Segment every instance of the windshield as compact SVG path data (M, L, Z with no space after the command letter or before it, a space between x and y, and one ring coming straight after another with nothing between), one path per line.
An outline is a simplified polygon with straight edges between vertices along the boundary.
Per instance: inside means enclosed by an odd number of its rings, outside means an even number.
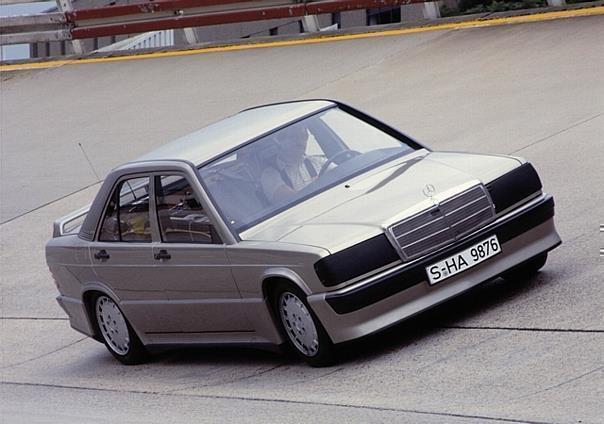
M222 158L203 166L200 170L200 175L209 194L224 220L238 233L243 231L339 183L374 167L415 150L400 140L357 118L337 108L332 108L309 117L279 130L242 147Z

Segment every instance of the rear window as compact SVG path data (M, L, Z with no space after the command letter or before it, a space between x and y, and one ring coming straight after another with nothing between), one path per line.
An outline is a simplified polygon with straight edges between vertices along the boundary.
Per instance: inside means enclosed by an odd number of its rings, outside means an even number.
M99 241L141 242L148 243L152 242L152 235L149 214L149 177L144 177L125 180L119 183L112 194L104 215L99 237Z

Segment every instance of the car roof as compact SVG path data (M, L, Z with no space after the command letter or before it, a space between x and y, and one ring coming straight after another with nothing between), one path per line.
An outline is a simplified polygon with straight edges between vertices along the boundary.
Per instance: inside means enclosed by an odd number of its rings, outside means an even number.
M336 102L325 100L308 100L271 104L247 109L185 136L168 143L138 158L134 162L157 160L186 160L197 166L240 146L252 140L302 118L328 108L336 106Z

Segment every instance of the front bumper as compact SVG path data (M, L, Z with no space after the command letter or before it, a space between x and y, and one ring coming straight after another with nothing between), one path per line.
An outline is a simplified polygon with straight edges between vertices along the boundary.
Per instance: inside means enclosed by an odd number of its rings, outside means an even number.
M554 203L552 196L542 195L456 243L444 249L409 263L403 264L341 290L309 296L308 301L332 339L336 343L358 338L383 329L494 277L538 254L555 248L561 241L553 223ZM428 284L425 267L464 249L493 234L497 235L502 248L502 253L470 269L433 286Z

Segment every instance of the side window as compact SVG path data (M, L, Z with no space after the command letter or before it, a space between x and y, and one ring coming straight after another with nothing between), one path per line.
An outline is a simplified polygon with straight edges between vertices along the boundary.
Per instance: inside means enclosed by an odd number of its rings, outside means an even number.
M152 238L149 215L149 178L135 178L126 180L119 183L112 195L105 213L99 237L100 241L145 242L151 242Z
M216 233L206 213L194 193L188 181L184 177L177 175L155 176L155 190L158 219L162 241L168 243L203 243L208 244L220 242Z

